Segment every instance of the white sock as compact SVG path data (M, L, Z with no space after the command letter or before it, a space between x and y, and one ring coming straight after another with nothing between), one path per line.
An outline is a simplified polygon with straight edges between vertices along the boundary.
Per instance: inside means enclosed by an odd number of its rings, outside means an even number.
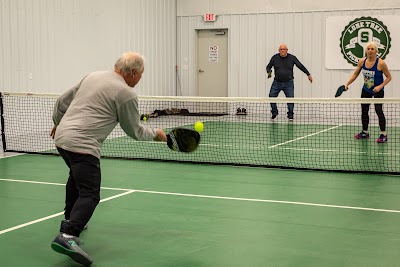
M382 133L384 136L388 136L387 135L386 131L381 131L381 135Z
M368 133L368 130L363 130L364 133Z
M74 236L63 233L63 236L66 238L70 238L74 237Z

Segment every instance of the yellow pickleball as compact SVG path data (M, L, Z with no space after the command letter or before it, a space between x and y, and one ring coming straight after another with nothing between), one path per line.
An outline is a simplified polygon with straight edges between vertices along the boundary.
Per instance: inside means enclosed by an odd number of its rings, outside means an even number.
M201 132L204 130L204 125L201 121L197 121L196 123L195 121L194 127L195 131L200 133Z

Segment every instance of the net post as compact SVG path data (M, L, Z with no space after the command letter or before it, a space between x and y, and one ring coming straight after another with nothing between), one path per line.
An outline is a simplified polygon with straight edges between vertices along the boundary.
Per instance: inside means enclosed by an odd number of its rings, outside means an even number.
M4 118L3 113L4 115L3 102L3 95L0 91L0 115L1 133L2 144L3 152L7 151L6 150L6 147L5 132L4 128L5 124L4 122Z

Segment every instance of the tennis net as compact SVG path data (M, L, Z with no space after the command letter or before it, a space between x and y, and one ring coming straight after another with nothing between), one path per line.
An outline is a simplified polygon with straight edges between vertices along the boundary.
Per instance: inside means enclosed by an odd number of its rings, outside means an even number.
M202 121L205 127L201 135L201 142L198 149L192 153L181 153L169 150L165 143L149 141L136 141L128 137L118 125L103 144L102 157L159 160L204 163L242 165L355 172L400 173L400 165L398 161L400 154L400 126L399 99L326 99L246 98L206 98L184 97L139 97L139 111L148 119L141 122L151 127L163 128L167 132L173 128L180 127L192 129L195 121ZM4 151L47 154L57 154L54 143L49 134L52 127L52 111L58 95L14 93L2 93L2 141ZM373 106L377 103L382 103L386 118L388 141L380 144L376 142L380 132L378 119ZM355 139L354 135L362 130L361 121L361 103L370 103L369 139ZM271 120L270 101L278 104L279 114L275 120ZM286 114L288 101L295 104L293 121L289 121Z

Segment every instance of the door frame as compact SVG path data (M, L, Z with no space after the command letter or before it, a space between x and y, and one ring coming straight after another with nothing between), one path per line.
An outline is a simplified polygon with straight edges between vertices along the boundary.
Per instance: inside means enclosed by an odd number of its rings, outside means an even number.
M229 97L230 91L230 39L229 28L223 28L225 27L221 28L197 28L196 27L194 36L195 58L195 70L194 75L195 75L194 79L195 83L195 95L199 97L199 83L198 79L199 60L198 56L199 52L198 41L198 32L207 30L208 31L216 31L214 32L222 31L226 31L227 35L227 93Z

